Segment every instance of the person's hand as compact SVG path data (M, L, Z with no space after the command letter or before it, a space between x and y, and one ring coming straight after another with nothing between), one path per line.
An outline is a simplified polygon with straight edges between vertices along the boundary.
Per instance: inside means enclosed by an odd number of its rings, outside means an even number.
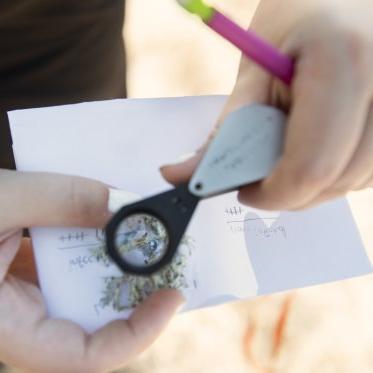
M32 266L29 239L22 239L22 228L33 226L63 226L102 227L110 217L108 209L108 188L101 183L82 178L40 173L22 173L0 170L0 361L25 371L43 373L66 372L107 372L121 367L150 344L160 333L182 302L182 295L177 290L163 290L153 295L137 308L129 320L113 322L91 335L87 335L79 326L69 321L49 318L39 289L27 280L34 281L34 271L26 265ZM21 245L19 260L10 267L19 277L9 272L9 268Z
M279 106L288 113L287 127L282 156L271 174L261 182L242 188L239 194L239 201L261 209L290 210L301 209L345 194L349 191L373 186L373 113L372 106L373 84L373 5L371 1L289 0L282 1L262 0L252 25L253 29L294 58L296 63L295 75L290 90L246 59L242 60L236 85L223 113L220 124L226 114L240 107L254 102ZM181 164L162 167L164 178L175 184L188 180L203 154L203 150L193 158Z

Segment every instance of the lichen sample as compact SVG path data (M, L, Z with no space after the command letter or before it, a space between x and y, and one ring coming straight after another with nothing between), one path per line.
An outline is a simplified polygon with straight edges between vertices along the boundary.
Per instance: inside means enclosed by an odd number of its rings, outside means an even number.
M182 240L179 246L178 251L171 263L156 273L150 276L136 276L128 274L124 274L120 276L108 276L103 278L104 284L104 290L98 304L103 308L110 307L117 311L134 308L152 293L163 288L170 288L181 289L189 287L185 272L186 268L194 250L194 240L189 236L185 235ZM92 253L96 256L98 262L106 266L111 263L111 259L107 256L104 244L91 249ZM126 293L125 300L122 293Z
M127 216L119 226L116 235L115 240L118 252L126 261L138 266L148 266L158 261L166 252L169 240L166 228L160 220L153 216L145 213L138 213Z

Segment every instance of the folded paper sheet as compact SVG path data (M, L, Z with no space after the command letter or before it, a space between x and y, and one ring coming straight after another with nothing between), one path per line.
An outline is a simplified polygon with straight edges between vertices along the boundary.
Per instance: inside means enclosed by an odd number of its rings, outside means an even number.
M371 265L366 254L346 200L340 199L303 212L269 212L252 209L239 203L234 192L201 202L179 249L178 260L168 272L155 279L135 278L121 273L105 256L102 230L71 228L35 228L31 230L41 287L50 316L74 320L90 332L112 320L128 316L134 306L161 281L162 285L170 284L181 289L187 297L186 310L242 298L347 278L371 272ZM225 97L219 96L181 98L118 100L9 112L9 117L17 168L26 171L45 171L78 175L100 180L110 185L140 194L145 197L170 188L160 175L158 166L171 162L180 155L197 149L207 137L224 105Z

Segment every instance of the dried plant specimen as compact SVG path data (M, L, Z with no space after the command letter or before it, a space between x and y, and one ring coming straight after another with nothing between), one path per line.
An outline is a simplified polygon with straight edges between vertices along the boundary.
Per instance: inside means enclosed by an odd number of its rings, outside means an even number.
M194 240L188 236L184 236L176 254L172 262L155 274L148 276L136 276L128 274L124 274L120 276L108 276L103 278L104 282L104 289L98 305L102 308L111 307L117 311L133 308L140 303L154 291L164 288L171 288L182 289L188 287L188 283L185 273L186 268L194 250ZM98 262L106 266L111 265L111 259L107 256L104 244L90 249L97 259ZM150 251L145 251L145 256L149 254L149 260L152 260Z

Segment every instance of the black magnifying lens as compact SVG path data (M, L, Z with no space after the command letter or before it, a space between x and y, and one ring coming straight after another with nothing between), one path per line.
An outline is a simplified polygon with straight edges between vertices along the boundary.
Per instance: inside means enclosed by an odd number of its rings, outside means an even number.
M137 275L148 275L156 272L171 262L197 204L199 199L188 191L187 185L181 185L175 189L121 208L114 216L106 228L106 241L108 254L124 272Z
M241 186L260 180L270 173L282 153L282 142L286 119L283 113L277 109L268 106L255 104L240 109L227 117L212 141L188 184L181 185L171 190L123 207L116 213L108 224L105 231L107 253L123 272L138 275L150 275L160 270L172 261L197 205L200 199L207 198L237 189Z

